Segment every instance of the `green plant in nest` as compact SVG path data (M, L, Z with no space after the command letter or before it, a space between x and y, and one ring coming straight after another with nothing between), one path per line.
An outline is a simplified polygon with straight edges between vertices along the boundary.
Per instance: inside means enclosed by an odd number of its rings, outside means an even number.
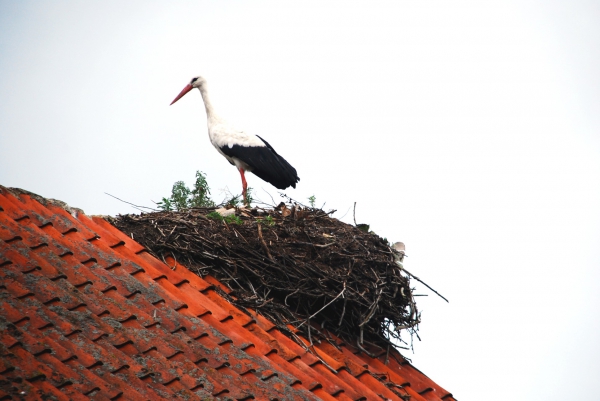
M219 213L215 211L212 211L206 215L206 217L217 221L222 221L228 224L235 224L239 225L243 224L243 222L240 217L239 217L234 214L233 214L227 216L223 216Z
M196 180L194 184L194 189L190 192L191 197L188 201L189 207L214 207L215 204L210 197L210 189L207 182L205 173L198 171L196 173Z
M205 173L198 171L196 173L196 180L192 189L188 188L183 181L178 181L173 184L170 198L163 197L161 202L157 202L157 206L160 210L169 211L179 211L190 208L197 207L214 207L215 204L210 197L210 189L207 182Z
M205 216L208 218L219 221L223 221L224 220L223 216L219 213L215 211L213 211L209 213Z
M269 215L263 218L258 218L257 221L260 224L264 224L268 226L273 226L276 224L272 216Z
M232 215L225 216L223 220L227 223L230 224L235 224L239 225L243 224L243 222L240 217L239 217L234 214L230 214Z

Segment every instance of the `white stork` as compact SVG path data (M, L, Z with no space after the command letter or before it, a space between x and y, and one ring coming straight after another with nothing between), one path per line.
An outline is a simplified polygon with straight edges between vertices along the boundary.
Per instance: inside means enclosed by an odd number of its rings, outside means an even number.
M243 187L243 199L246 204L247 183L245 177L245 171L251 172L279 189L284 189L290 186L296 188L296 183L300 180L295 169L281 156L276 152L272 146L259 136L245 133L229 125L215 113L208 96L205 79L199 76L192 79L170 104L173 104L194 88L198 88L203 99L206 111L209 137L212 144L229 162L237 168L241 176Z

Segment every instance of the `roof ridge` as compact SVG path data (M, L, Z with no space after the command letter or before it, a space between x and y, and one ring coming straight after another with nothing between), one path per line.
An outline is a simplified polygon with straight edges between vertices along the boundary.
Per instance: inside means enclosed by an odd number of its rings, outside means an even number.
M18 199L21 194L30 196L33 199L45 206L49 204L57 206L67 211L71 214L75 216L78 214L86 214L82 209L68 205L66 202L59 200L51 198L46 198L42 196L24 189L15 187L5 187L0 184L0 189L3 189L9 192Z

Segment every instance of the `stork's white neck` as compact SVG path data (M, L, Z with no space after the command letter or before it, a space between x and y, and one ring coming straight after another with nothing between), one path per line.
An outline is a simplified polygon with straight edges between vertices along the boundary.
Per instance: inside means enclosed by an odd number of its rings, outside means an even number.
M221 120L215 112L207 92L206 85L202 85L198 87L200 91L205 106L207 117L207 121L209 125L210 125Z
M229 157L224 153L221 148L227 146L230 148L235 145L245 147L263 148L267 145L258 137L244 132L235 128L222 119L215 113L209 97L205 81L197 86L201 93L205 106L207 117L208 134L212 144L222 154L232 163L239 167L244 167L247 171L248 169L242 165L238 165L241 159Z

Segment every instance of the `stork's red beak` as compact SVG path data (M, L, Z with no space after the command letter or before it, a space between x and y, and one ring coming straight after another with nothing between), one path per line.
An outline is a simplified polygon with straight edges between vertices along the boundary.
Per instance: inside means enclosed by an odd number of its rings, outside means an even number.
M192 85L190 84L188 84L171 103L170 105L174 104L177 101L181 98L191 90L193 89Z

